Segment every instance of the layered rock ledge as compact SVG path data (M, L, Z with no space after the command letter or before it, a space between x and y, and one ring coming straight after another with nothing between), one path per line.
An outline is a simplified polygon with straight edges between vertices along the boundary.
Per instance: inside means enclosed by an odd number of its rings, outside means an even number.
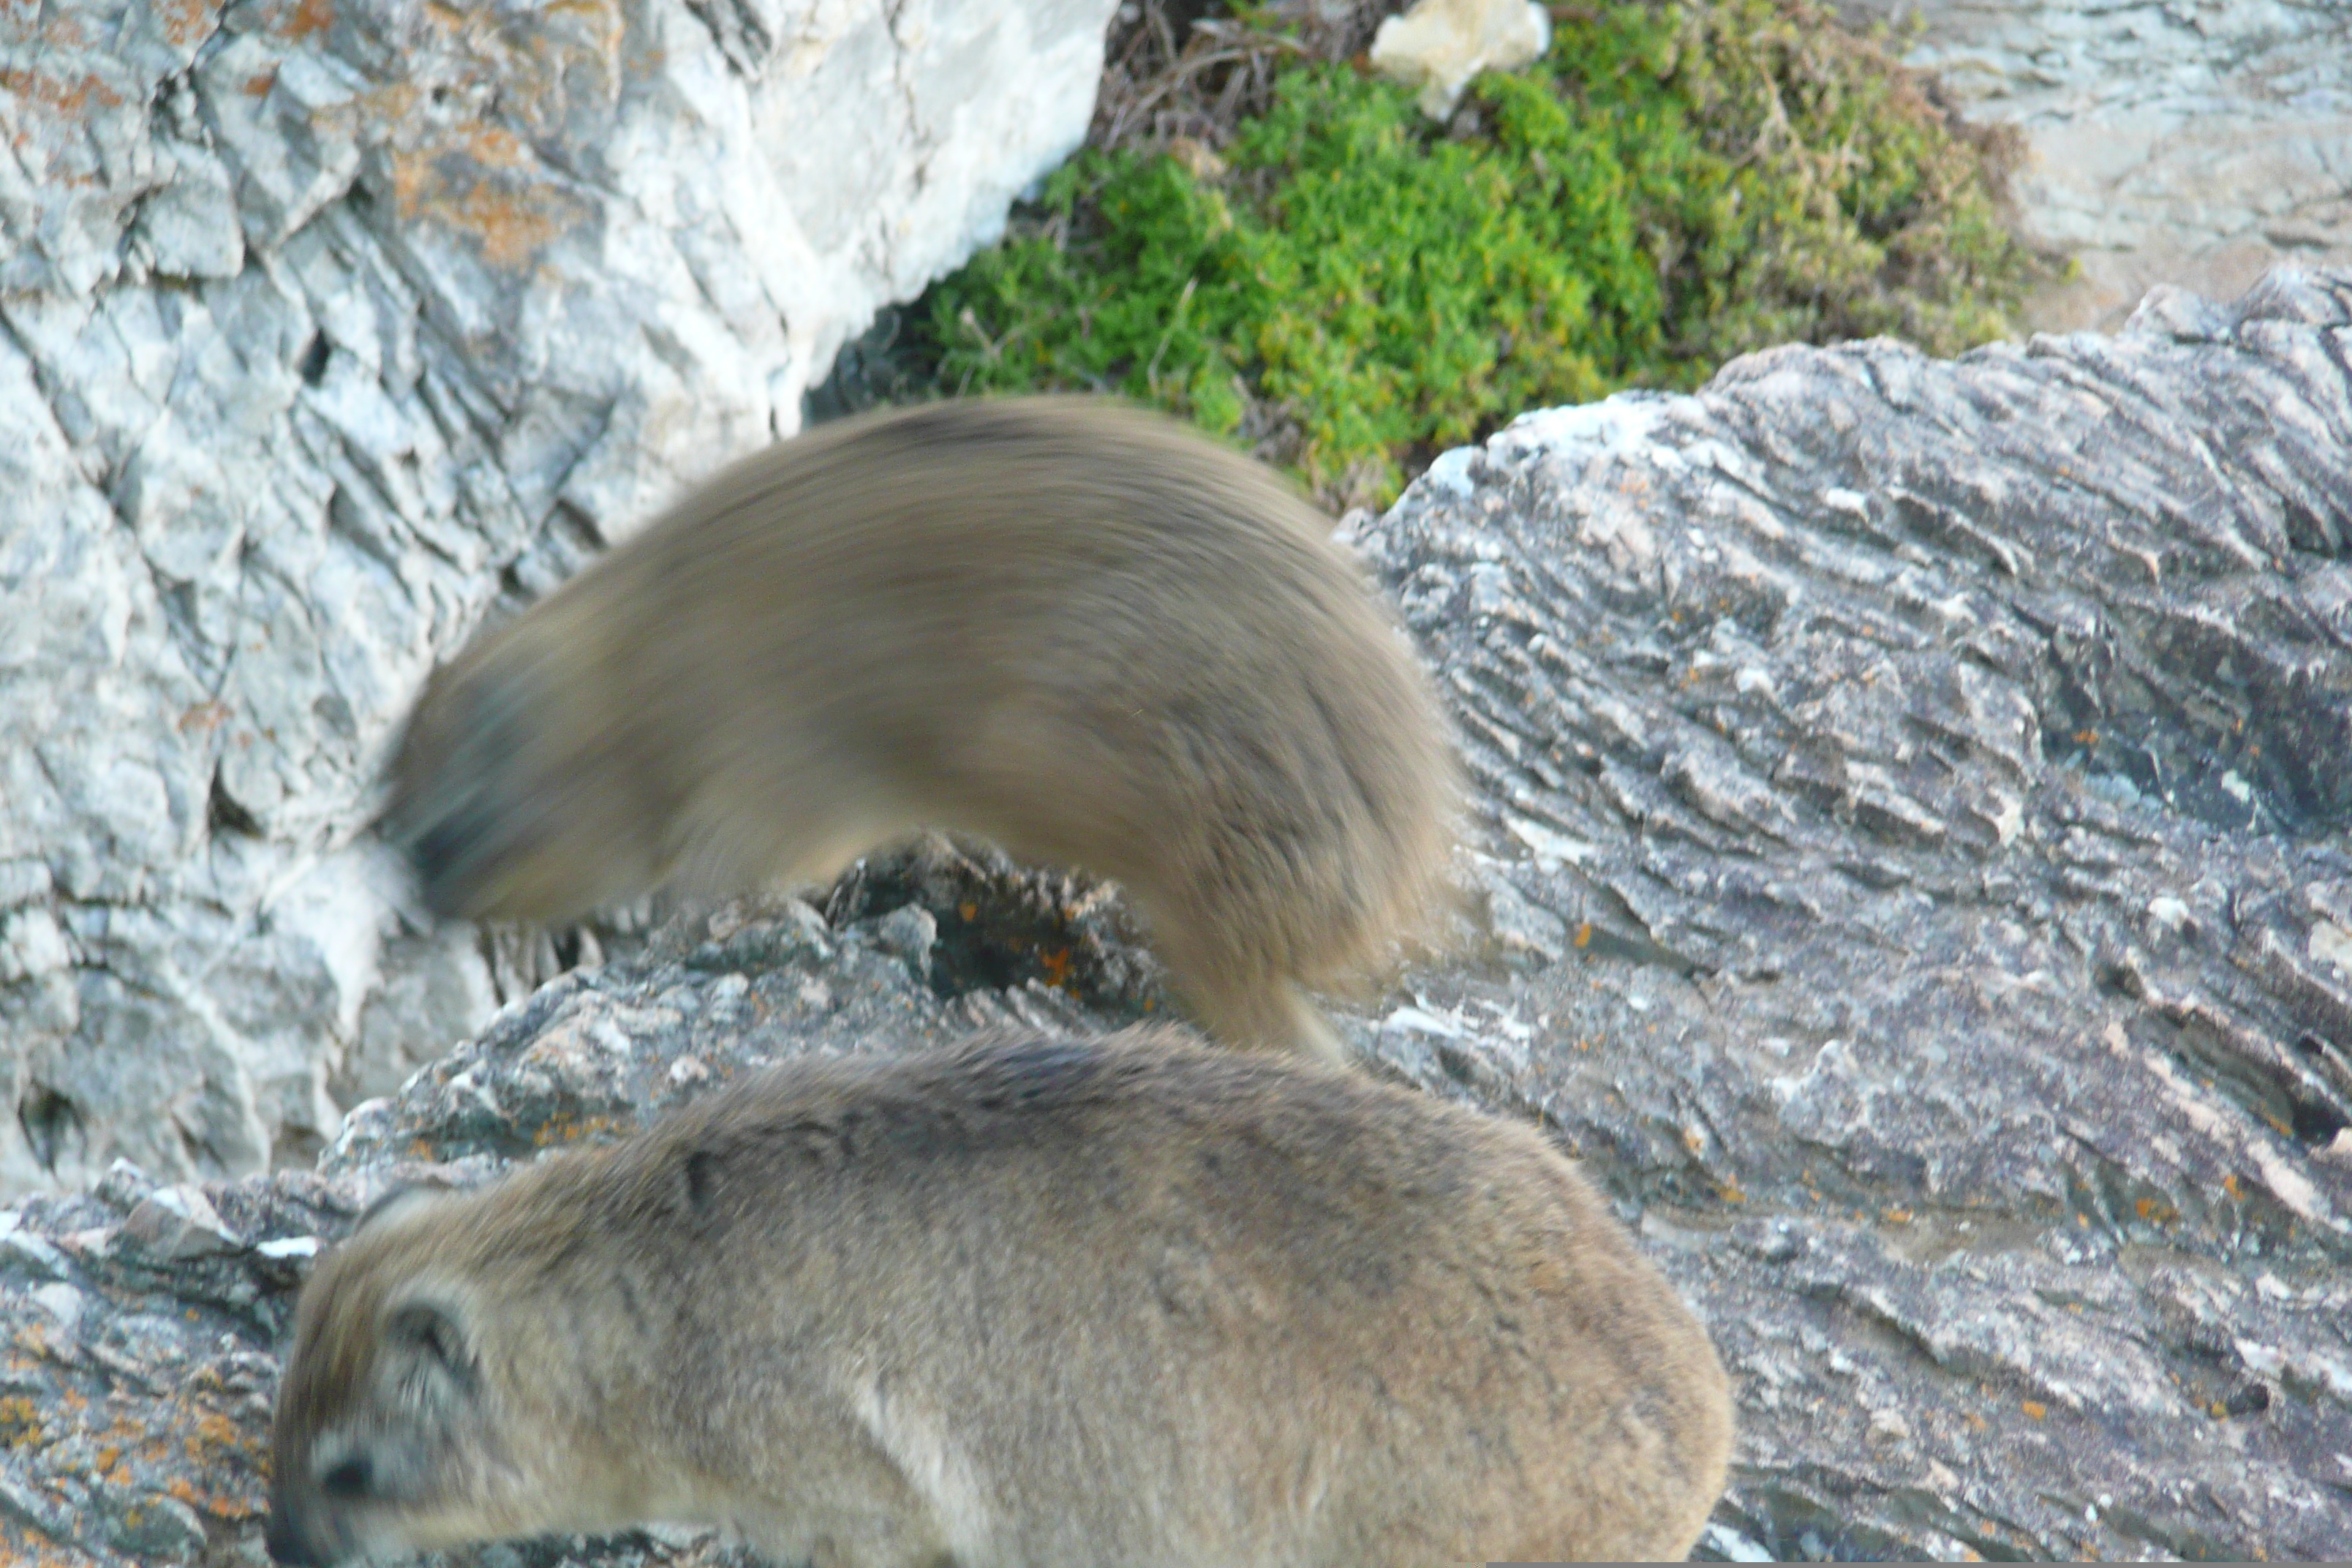
M1471 865L1486 913L1469 950L1339 1012L1372 1068L1545 1126L1585 1163L1708 1322L1738 1384L1743 1427L1734 1481L1704 1545L1723 1555L2344 1558L2352 1540L2352 858L2345 850L2352 689L2352 276L2278 274L2232 307L2163 292L2120 335L2044 338L1939 363L1887 342L1753 356L1694 396L1633 396L1537 416L1438 463L1389 515L1349 524L1450 692L1478 795ZM305 1263L383 1184L431 1165L456 1181L630 1127L761 1062L799 1052L912 1049L1008 1014L1050 1030L1098 1028L1159 1009L1152 974L1108 891L935 842L863 868L817 907L789 900L681 916L630 960L567 973L346 1124L316 1171L196 1187L116 1169L90 1194L28 1200L0 1240L0 1552L64 1563L255 1562L272 1359ZM481 1563L717 1562L726 1547L671 1534L472 1552Z

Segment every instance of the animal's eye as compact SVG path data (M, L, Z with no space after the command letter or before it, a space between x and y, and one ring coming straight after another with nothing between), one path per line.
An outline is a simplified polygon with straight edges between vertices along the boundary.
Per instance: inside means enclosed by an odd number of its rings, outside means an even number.
M372 1468L368 1459L362 1454L341 1459L325 1471L320 1480L320 1489L328 1497L341 1500L352 1500L364 1497L368 1492L372 1478Z

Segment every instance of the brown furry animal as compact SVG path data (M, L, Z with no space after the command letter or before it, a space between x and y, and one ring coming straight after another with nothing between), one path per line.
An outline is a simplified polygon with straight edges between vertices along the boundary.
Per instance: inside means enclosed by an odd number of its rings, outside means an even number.
M974 832L1026 858L1088 868L1130 889L1183 996L1209 1032L1229 1045L1337 1050L1298 988L1361 974L1429 909L1447 868L1457 775L1434 702L1407 647L1319 516L1267 470L1166 419L1100 401L1035 398L936 404L832 425L740 462L446 670L429 685L397 759L392 821L441 914L559 920L647 889L677 870L706 892L834 875L857 855L923 826Z
M268 1545L279 1562L306 1564L546 1531L605 1531L650 1521L730 1525L780 1563L869 1568L1419 1568L1444 1563L1680 1557L1696 1539L1724 1482L1732 1425L1726 1380L1701 1327L1570 1163L1532 1131L1336 1068L1187 1046L1177 1032L1137 1030L1088 1045L1010 1033L954 1050L793 1064L713 1095L625 1144L549 1158L484 1191L395 1205L325 1258L305 1290L277 1413Z

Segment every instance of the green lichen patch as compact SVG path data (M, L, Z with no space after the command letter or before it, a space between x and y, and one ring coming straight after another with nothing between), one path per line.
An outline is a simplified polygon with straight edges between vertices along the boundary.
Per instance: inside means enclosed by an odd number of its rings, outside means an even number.
M1550 50L1526 74L1486 76L1447 126L1426 122L1407 92L1348 62L1298 57L1273 72L1264 110L1206 141L1092 147L1055 174L1002 242L935 287L916 310L917 343L937 393L1088 388L1150 400L1294 467L1328 502L1384 502L1434 450L1478 437L1525 408L1587 400L1625 385L1695 385L1727 357L1771 343L1895 332L1943 353L2007 333L2010 312L2043 268L2000 221L2001 147L1957 126L1880 43L1841 29L1817 0L1710 0L1698 5L1557 8ZM1281 24L1263 12L1223 26L1244 28L1268 48L1282 43Z

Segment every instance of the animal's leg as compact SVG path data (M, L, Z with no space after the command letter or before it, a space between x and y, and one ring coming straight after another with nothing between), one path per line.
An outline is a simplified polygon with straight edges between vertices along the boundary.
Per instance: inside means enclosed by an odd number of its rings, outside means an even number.
M1294 1053L1307 1059L1340 1067L1347 1064L1347 1052L1336 1032L1295 982L1280 976L1261 976L1245 984L1210 985L1188 979L1179 970L1178 985L1202 1027L1218 1043L1237 1048Z

